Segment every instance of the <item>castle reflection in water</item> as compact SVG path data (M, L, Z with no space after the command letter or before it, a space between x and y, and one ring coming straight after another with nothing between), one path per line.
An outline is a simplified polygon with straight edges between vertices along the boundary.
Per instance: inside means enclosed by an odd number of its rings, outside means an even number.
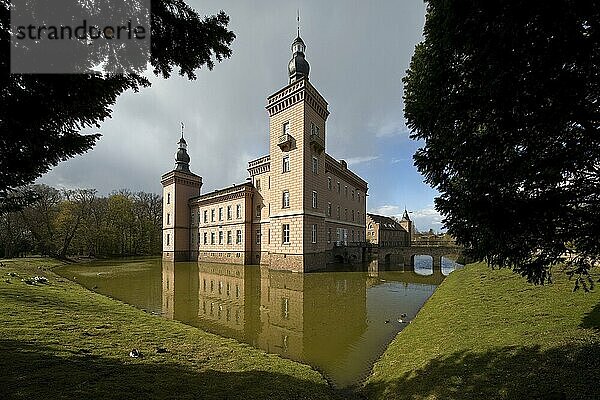
M340 386L355 383L352 379L363 379L372 364L402 327L394 318L405 312L411 319L444 278L441 270L435 269L432 275L422 276L412 270L401 271L381 271L376 261L363 267L363 272L329 272L304 274L270 269L265 267L224 264L175 263L162 260L162 314L168 318L178 320L220 335L234 338L269 352L312 365L324 371L332 381ZM392 293L396 299L386 306L382 295L377 295L369 302L367 292L376 290L377 285Z

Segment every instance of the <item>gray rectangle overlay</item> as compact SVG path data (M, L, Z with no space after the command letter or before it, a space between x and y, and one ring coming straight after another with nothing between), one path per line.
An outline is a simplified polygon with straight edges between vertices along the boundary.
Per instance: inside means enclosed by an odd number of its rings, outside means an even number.
M145 70L150 59L151 27L150 0L12 0L11 9L11 73L48 74L107 73L111 74L130 73L140 73Z

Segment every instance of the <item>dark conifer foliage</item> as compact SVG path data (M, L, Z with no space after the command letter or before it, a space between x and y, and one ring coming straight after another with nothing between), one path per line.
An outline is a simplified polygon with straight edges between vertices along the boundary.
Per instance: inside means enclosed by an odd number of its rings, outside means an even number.
M81 129L98 127L109 116L118 96L127 90L136 91L151 84L146 78L137 74L115 75L29 75L10 74L10 1L0 0L0 210L9 206L19 206L19 200L7 194L17 187L29 184L59 162L90 150L99 138L99 134L81 135ZM212 69L215 62L231 56L230 46L235 36L228 28L229 18L224 12L203 18L182 0L152 0L151 64L156 75L168 78L174 70L190 79L195 79L195 70L203 66Z
M568 265L577 278L576 286L591 284L590 268L600 260L600 1L568 0L429 0L423 42L417 45L405 81L405 112L412 138L423 140L425 144L414 156L415 164L428 183L441 192L435 206L443 214L448 231L470 249L471 255L478 259L486 259L491 265L512 268L533 282L542 283L550 280L549 268L559 262L564 254L574 254L574 258Z

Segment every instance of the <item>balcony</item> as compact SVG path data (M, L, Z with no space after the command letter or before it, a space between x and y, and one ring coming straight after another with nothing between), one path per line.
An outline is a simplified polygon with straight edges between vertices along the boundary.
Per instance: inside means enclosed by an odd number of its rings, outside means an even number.
M323 151L325 148L325 144L324 139L316 134L315 135L314 133L310 135L310 141L311 145L313 145L318 152Z
M284 134L279 137L278 142L278 146L283 150L287 150L291 149L293 141L293 137L288 134Z

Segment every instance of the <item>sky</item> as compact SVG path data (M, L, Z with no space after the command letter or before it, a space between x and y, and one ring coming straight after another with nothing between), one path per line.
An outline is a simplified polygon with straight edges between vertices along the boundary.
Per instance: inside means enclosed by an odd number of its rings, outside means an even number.
M216 65L213 70L201 69L195 82L175 75L166 80L151 75L152 86L137 93L127 92L118 98L111 118L88 133L99 132L102 137L92 151L59 164L37 182L65 188L96 188L103 195L122 188L138 191L161 193L160 176L173 168L180 131L180 120L184 122L192 171L204 177L203 193L245 181L247 162L268 153L268 116L265 109L266 97L288 84L287 65L291 55L290 46L296 36L296 13L299 8L301 19L301 36L306 44L306 58L310 65L310 81L329 103L326 151L335 158L347 160L350 168L369 183L368 211L391 216L400 216L406 206L419 230L442 230L441 217L432 206L437 192L425 184L413 164L412 155L423 144L411 140L403 117L402 82L415 46L421 40L425 14L424 2L416 0L390 0L371 2L351 0L305 1L299 2L231 0L187 0L201 15L208 15L223 10L230 16L230 28L237 36L232 45L233 56Z

